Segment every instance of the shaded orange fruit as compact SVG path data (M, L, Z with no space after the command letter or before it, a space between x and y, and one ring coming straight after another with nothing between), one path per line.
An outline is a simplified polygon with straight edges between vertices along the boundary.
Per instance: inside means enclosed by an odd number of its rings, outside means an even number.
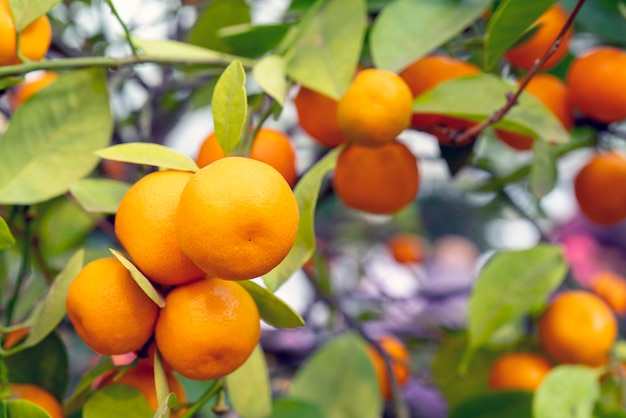
M606 302L616 314L621 315L626 314L626 279L622 276L616 273L609 271L600 271L595 273L591 279L591 290Z
M402 131L409 127L412 111L412 94L404 80L394 73L389 71L378 69L365 69L357 74L349 88L339 101L337 112L337 120L340 127L351 142L356 145L374 147L393 142Z
M135 367L128 369L120 378L115 379L117 372L114 371L106 374L99 385L100 388L115 384L121 384L136 388L146 397L153 411L157 409L159 401L157 397L156 390L153 364L151 360L141 360ZM178 403L185 403L187 400L185 391L183 386L175 375L170 371L165 371L169 392L173 392L176 396ZM173 416L183 415L181 413Z
M585 216L596 223L604 225L614 224L626 219L626 158L616 152L596 153L582 168L577 174L574 181L575 196L580 209Z
M320 144L329 148L333 148L345 142L348 139L338 124L337 115L338 101L301 85L294 100L300 126L309 135Z
M138 350L144 346L153 333L159 308L138 286L126 268L116 258L101 258L88 263L80 272L70 285L66 302L67 314L76 332L85 343L96 352L107 355L120 354Z
M48 391L34 384L22 383L11 383L7 386L10 393L10 399L16 399L26 400L32 402L40 407L50 414L51 418L65 418L60 402Z
M552 367L551 363L544 357L538 354L526 353L509 353L501 356L492 364L489 374L489 385L491 389L498 390L524 390L533 391L537 389L545 376L549 373Z
M408 381L411 373L410 368L411 359L406 347L402 341L392 336L387 335L379 338L377 342L383 350L390 358L393 375L400 387L404 386ZM391 399L392 395L391 384L384 359L374 347L368 345L367 352L369 357L374 367L377 377L382 397L387 400Z
M27 337L30 331L30 327L26 327L22 328L19 328L9 332L6 334L3 345L3 348L8 349L14 346L22 340Z
M346 206L359 210L376 214L389 214L394 213L410 204L417 195L419 187L419 177L417 159L404 144L396 141L386 145L374 148L351 145L342 150L338 158L332 182L336 194Z
M132 258L134 264L152 281L166 285L174 285L204 277L205 273L188 258L179 247L175 232L175 215L182 191L194 173L188 172L170 170L150 173L132 185L121 201L115 219L115 232L120 242Z
M558 78L548 73L541 73L534 76L529 82L525 89L529 93L539 100L554 116L558 118L565 130L570 131L574 123L574 117L570 94L566 84ZM534 139L530 136L518 133L504 131L496 128L496 132L501 141L513 148L520 151L532 149Z
M121 161L102 159L100 163L103 174L107 177L114 180L125 182L127 182L131 176L131 166L129 163Z
M14 87L9 92L9 103L13 112L23 103L40 90L54 82L58 77L58 73L50 71L45 71L36 75L35 77L28 79Z
M268 128L261 128L254 140L252 148L250 152L250 158L267 163L280 172L288 183L292 186L296 183L297 178L296 169L296 157L294 149L288 136L280 131ZM224 153L217 139L216 133L211 133L203 142L200 148L196 161L200 169L217 160L224 157Z
M387 245L397 263L419 263L423 261L425 256L425 250L423 242L421 238L414 234L405 233L401 234L398 234L394 236L387 241Z
M539 320L539 335L541 344L547 354L556 360L562 363L583 364L591 366L598 366L604 364L608 361L608 356L617 335L617 321L609 306L599 297L589 292L578 290L561 292L548 306Z
M175 371L188 378L198 380L209 380L223 377L240 367L249 357L260 338L260 318L255 302L245 289L237 283L216 278L210 278L175 287L166 297L165 306L161 311L157 322L155 334L157 347L163 358Z
M626 119L626 64L626 51L612 47L600 47L591 50L573 60L567 72L566 80L571 96L573 105L586 116L597 121L607 123Z
M267 273L283 260L293 245L298 227L299 217L298 204L290 187L281 174L268 164L253 159L241 157L225 157L201 169L192 176L182 192L176 214L176 234L180 247L189 258L211 276L234 280L250 279Z
M533 24L533 26L539 26L535 33L522 43L511 48L505 53L505 57L513 67L525 70L530 70L537 60L541 58L549 49L566 22L568 17L566 11L559 5L554 5L541 15ZM572 36L572 30L570 27L566 33L557 49L541 67L540 70L547 70L555 66L564 59L568 51L568 43Z
M38 61L42 59L48 51L52 37L52 32L50 23L47 16L43 15L35 20L22 31L20 37L20 52L25 59L33 61ZM8 0L0 0L0 66L19 64L20 62L17 55L17 40L15 24L10 9Z

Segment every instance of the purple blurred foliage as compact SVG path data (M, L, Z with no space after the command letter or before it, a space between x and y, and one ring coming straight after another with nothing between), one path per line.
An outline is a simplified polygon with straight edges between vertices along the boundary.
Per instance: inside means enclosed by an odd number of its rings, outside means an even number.
M428 385L413 377L411 377L403 389L403 394L406 402L411 412L411 416L415 418L446 418L448 415L448 404L438 388Z
M265 351L275 354L297 358L303 358L313 351L317 342L316 332L309 327L305 326L293 329L264 329L261 336L261 344Z

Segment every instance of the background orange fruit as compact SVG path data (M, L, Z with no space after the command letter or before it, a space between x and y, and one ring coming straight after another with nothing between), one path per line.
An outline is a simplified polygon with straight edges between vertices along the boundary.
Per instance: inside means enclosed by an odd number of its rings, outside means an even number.
M356 145L375 147L392 142L405 129L409 127L412 110L412 96L409 87L398 75L389 71L378 69L365 69L357 74L349 88L339 101L337 112L337 119L340 127L351 142Z
M11 383L7 386L10 393L10 399L20 399L32 402L39 406L50 414L51 418L65 418L60 402L48 391L36 385L25 383Z
M397 263L419 263L423 261L425 256L425 251L424 244L421 238L414 234L402 233L394 236L387 240L387 245Z
M176 215L176 235L181 248L188 257L211 276L234 280L250 279L265 274L282 261L293 245L298 227L299 217L298 204L289 185L277 170L265 163L244 157L225 157L203 168L192 176L182 192Z
M626 279L622 276L613 272L604 270L595 273L591 279L591 290L606 302L616 314L621 315L626 314Z
M287 135L279 131L268 128L261 128L254 140L252 148L250 152L250 158L267 163L280 172L288 183L293 187L297 180L296 165L296 156L292 143ZM196 160L197 164L201 168L219 159L224 157L224 153L217 139L216 133L211 133L203 142L199 150Z
M525 70L530 70L534 64L536 60L541 58L548 50L557 37L558 34L567 21L568 16L565 10L559 5L554 5L541 15L533 24L539 27L531 37L520 44L513 47L505 53L505 57L513 67ZM573 32L570 26L557 49L541 67L540 69L545 70L552 68L562 61L567 54L568 50L568 44Z
M551 363L544 357L538 354L526 353L509 353L501 356L491 365L489 376L489 387L495 390L524 390L533 391L537 389L545 376L549 373L552 367Z
M407 382L410 376L410 365L411 359L406 347L402 341L390 335L384 335L376 341L390 358L393 375L400 387L404 386ZM391 384L384 359L374 347L368 346L367 351L376 373L382 397L387 400L391 399L392 395Z
M566 78L574 106L586 116L597 121L607 123L626 119L626 69L626 51L612 47L601 47L591 50L576 58L569 67Z
M324 95L301 85L294 100L300 126L309 135L320 144L329 148L333 148L343 143L348 139L339 126L337 119L337 113L338 101Z
M588 218L594 222L604 225L614 224L626 219L626 158L615 152L594 154L577 174L574 181L575 196L581 211Z
M70 285L66 302L67 314L76 332L85 343L96 352L107 355L120 354L138 350L144 346L153 333L158 311L157 305L141 290L125 267L116 258L101 258L87 264Z
M359 210L376 214L389 214L394 213L410 204L417 195L419 187L419 177L417 159L405 145L397 141L383 146L374 148L350 145L340 152L332 182L335 193L346 206Z
M174 285L204 277L205 273L188 258L179 247L175 232L175 215L182 191L194 173L188 172L169 170L150 173L139 180L127 191L119 205L115 220L115 232L120 242L132 258L135 265L152 281L166 285Z
M210 278L175 287L166 297L165 304L158 318L155 333L157 346L163 358L175 371L188 378L199 380L209 380L223 377L240 367L250 355L260 338L260 317L254 301L244 288L237 283L216 278Z
M617 334L617 322L614 315L607 304L600 298L592 293L580 290L572 290L560 293L548 306L540 318L539 323L539 335L542 347L553 358L561 363L583 364L591 366L598 366L606 363Z
M9 102L12 110L14 111L23 103L40 90L54 82L58 77L58 73L50 71L45 71L36 75L34 78L28 79L14 87L9 92Z
M38 61L42 59L47 52L51 42L52 34L51 26L47 16L43 15L37 19L23 30L20 37L20 49L22 56L26 59L33 61ZM17 56L17 42L15 30L15 24L9 6L8 0L0 0L0 66L18 64L20 62Z

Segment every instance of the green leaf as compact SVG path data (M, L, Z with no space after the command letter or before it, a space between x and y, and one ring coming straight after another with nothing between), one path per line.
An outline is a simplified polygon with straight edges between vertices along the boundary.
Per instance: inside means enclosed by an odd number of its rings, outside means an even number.
M114 180L99 178L89 178L87 179L82 179L74 183L70 187L70 191L79 204L88 212L112 214L116 213L119 205L123 197L130 187L130 184Z
M360 57L366 26L366 6L364 0L331 0L311 9L308 13L293 30L296 32L295 39L289 50L285 55L287 59L287 74L296 81L309 88L335 99L340 99L350 84Z
M113 249L109 249L110 251L130 273L137 284L150 299L162 309L165 305L165 299L140 270L127 258L121 253Z
M115 370L116 368L112 361L111 357L104 357L100 363L86 372L79 380L73 392L70 396L64 403L64 410L68 417L80 411L87 398L94 391L93 387L94 381L108 371Z
M235 411L241 416L248 418L266 418L272 411L272 401L268 370L263 351L260 345L257 345L251 355L244 364L225 378L227 388L229 397Z
M109 108L109 100L105 82L105 70L95 69L62 74L55 82L21 105L14 114L7 130L0 139L0 203L24 205L38 203L65 193L73 182L85 176L95 168L99 159L92 153L108 144L113 124Z
M136 388L125 385L115 384L105 387L98 391L88 399L84 406L82 418L109 418L113 417L120 418L143 418L152 417L153 413L148 401L142 393Z
M458 404L451 412L449 418L527 418L532 417L532 407L533 393L526 391L502 391L483 394L468 399Z
M258 61L253 68L253 76L259 85L264 91L278 102L282 106L284 106L289 86L286 77L286 65L284 59L277 55L267 55Z
M396 0L383 8L373 25L370 37L371 54L376 67L398 72L416 60L441 46L463 31L483 13L491 4L491 0L441 0L437 1L427 0Z
M194 45L225 52L234 52L228 43L223 40L219 30L223 28L235 25L248 23L251 21L250 12L250 8L244 0L212 0L206 7L196 22L190 34L189 42Z
M4 360L9 373L9 381L16 383L30 383L35 384L45 389L58 399L64 399L65 391L69 380L68 367L68 358L65 346L60 337L55 333L51 333L42 341L38 345L4 357Z
M163 417L169 417L170 406L170 402L176 403L175 395L169 390L167 378L158 350L155 350L154 359L154 378L156 397L158 401L158 407L154 418ZM173 400L170 395L174 396Z
M495 66L502 55L513 46L523 33L549 8L557 1L555 0L536 0L531 2L524 0L503 0L489 19L485 41L484 56L484 66L486 70L490 70Z
M338 156L343 147L339 146L329 152L311 168L307 172L298 182L294 191L298 204L300 217L298 230L294 244L292 248L284 260L270 272L263 276L264 281L268 289L273 292L295 273L313 254L315 246L314 214L321 185L326 175L335 168Z
M484 73L476 75L457 78L440 84L417 98L414 102L413 109L416 113L433 113L449 115L476 121L483 121L489 117L506 103L506 96L517 88L494 75ZM537 99L523 91L518 103L505 116L502 120L494 124L493 127L529 135L554 143L561 143L569 141L569 136L558 119Z
M626 46L626 6L623 0L618 1L612 0L587 0L576 17L575 24L582 29L600 37L605 43ZM571 11L576 3L576 0L561 0L561 2L567 9Z
M267 323L278 328L294 328L306 325L303 318L286 303L271 292L251 281L239 281L238 283L244 287L250 294L253 298L259 310L262 319Z
M557 157L554 149L547 143L543 141L534 141L533 148L533 160L530 173L530 188L535 197L540 199L549 193L556 185L558 174L556 163Z
M45 14L62 0L9 0L11 11L17 32L23 31L27 26L41 16Z
M535 394L533 402L533 418L584 418L591 417L595 402L600 398L599 378L603 371L583 366L573 365L560 365L551 370L549 374L545 376Z
M281 399L276 399L273 404L273 410L269 418L291 418L295 417L302 418L324 418L324 414L320 411L322 410L313 404L296 399L288 398L283 398Z
M0 216L0 251L9 247L15 244L15 239L12 234L5 220Z
M133 42L137 47L143 51L143 56L153 58L151 59L170 60L173 64L184 62L191 64L202 64L227 65L234 59L239 59L247 66L252 65L253 61L243 58L204 48L183 42L168 40L151 40L132 37Z
M194 172L198 170L198 167L194 160L189 157L178 152L173 149L163 145L151 143L135 142L115 145L98 150L95 154L100 157L105 159L155 166L160 168Z
M74 249L82 245L85 238L94 226L94 221L78 205L64 197L51 202L45 209L38 222L38 235L42 251L47 256L57 255L68 250Z
M71 283L83 267L84 257L84 250L81 249L72 256L64 268L55 278L45 298L39 307L28 321L31 325L31 329L23 345L17 346L20 348L26 348L35 346L55 330L65 316L67 292Z
M292 26L291 24L277 24L259 25L243 24L226 27L219 30L218 33L223 42L227 44L230 51L239 55L255 58L260 57L276 48Z
M483 268L475 284L469 301L468 324L470 339L470 350L478 348L488 341L491 335L499 328L511 322L519 320L530 311L542 305L553 291L561 284L567 271L567 265L563 259L562 248L555 245L541 244L527 250L515 251L503 251L495 254Z
M247 101L245 85L246 75L244 70L239 60L235 60L226 68L218 80L213 93L212 106L212 111L214 119L215 130L215 134L221 147L226 156L236 147L240 140L245 126L247 115Z
M13 400L9 400L3 401L6 410L5 418L50 418L50 414L40 406L30 401L19 399L15 399Z
M343 418L347 417L372 418L381 417L383 405L374 368L367 354L365 342L354 334L348 333L336 338L320 349L301 366L294 378L290 396L310 402L320 408L326 418Z

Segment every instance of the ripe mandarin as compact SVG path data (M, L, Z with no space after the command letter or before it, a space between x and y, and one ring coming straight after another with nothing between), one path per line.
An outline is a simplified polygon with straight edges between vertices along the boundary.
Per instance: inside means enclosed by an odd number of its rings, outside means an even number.
M52 37L52 32L50 23L47 16L43 15L38 18L29 25L21 32L20 39L20 52L25 59L33 61L38 61L42 59L48 51ZM8 0L0 0L0 66L19 64L20 61L17 55L17 40L15 24L10 8Z
M407 382L410 376L410 356L403 342L393 336L385 335L376 340L386 354L390 357L393 375L400 387L404 386ZM374 366L378 381L382 397L387 400L391 399L392 395L391 384L384 359L374 347L368 346L367 351L370 360Z
M48 391L34 384L22 383L11 383L7 386L10 393L10 399L18 400L16 399L26 400L34 403L46 411L53 418L65 418L60 402Z
M329 148L333 148L343 143L348 139L339 126L337 119L337 114L338 102L331 98L301 85L294 100L294 104L297 112L300 126L304 131L320 144Z
M419 263L424 260L425 250L423 242L421 238L415 234L401 233L392 237L387 241L387 245L391 252L395 260L399 263Z
M622 316L626 315L626 279L622 276L616 273L609 271L603 270L594 274L591 280L591 290L605 301L617 315Z
M501 356L492 364L489 375L489 385L491 389L498 390L524 390L533 391L537 389L545 376L550 372L552 366L546 358L538 354L526 353L509 353Z
M28 79L14 87L9 92L9 102L12 110L14 111L23 103L40 90L54 82L58 77L58 73L50 71L45 71L36 75L32 78Z

